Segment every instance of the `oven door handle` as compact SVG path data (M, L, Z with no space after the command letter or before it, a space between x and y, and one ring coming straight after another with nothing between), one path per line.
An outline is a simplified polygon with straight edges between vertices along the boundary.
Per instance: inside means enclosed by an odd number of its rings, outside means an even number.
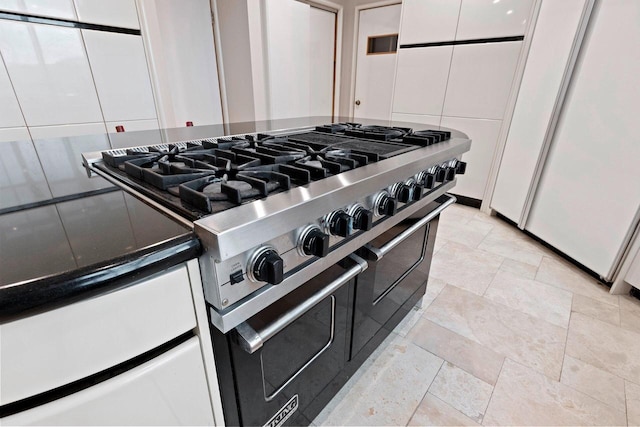
M379 261L389 252L409 237L415 232L444 211L447 207L456 202L456 197L446 194L443 196L449 198L446 201L419 220L390 241L381 247L377 248L369 244L363 245L367 252L367 258L372 261Z
M243 322L235 328L237 333L238 343L244 350L251 354L260 349L267 340L274 336L307 312L317 304L329 296L346 283L368 268L367 262L363 259L353 254L347 258L356 263L321 290L300 304L284 313L271 323L256 331L248 322Z

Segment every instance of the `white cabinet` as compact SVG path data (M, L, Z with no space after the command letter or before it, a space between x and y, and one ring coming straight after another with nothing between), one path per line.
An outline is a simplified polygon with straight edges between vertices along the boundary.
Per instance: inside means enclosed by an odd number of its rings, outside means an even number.
M640 145L637 140L640 105L640 86L637 81L640 74L640 27L637 19L640 14L640 2L621 0L610 0L596 3L589 27L554 136L526 226L528 230L610 281L617 264L619 251L626 244L627 234L634 226L634 218L640 204L640 170L637 163L640 158Z
M165 273L154 276L124 289L22 319L0 325L2 356L0 363L0 406L13 402L65 385L121 363L163 344L195 327L196 323L188 275L184 265Z
M632 263L630 268L625 276L625 281L636 288L640 290L640 251L638 251L635 256Z
M460 10L460 15L457 28L456 40L465 40L514 36L524 35L534 0L463 0ZM562 0L556 3L562 3Z
M521 49L522 41L497 43L460 45L454 47L444 105L443 116L448 116L491 119L501 120L504 115Z
M19 127L25 125L21 110L16 97L4 63L0 63L0 128L11 127Z
M484 193L492 163L502 122L501 120L474 119L442 116L441 126L458 130L467 134L472 141L471 150L463 155L462 159L468 163L466 174L457 176L458 181L452 193L476 199L483 199Z
M105 121L150 119L156 117L155 107L142 39L138 36L132 35L91 30L82 30L87 52Z
M94 84L82 41L80 30L46 25L0 20L0 49L28 126L37 126L76 123L98 122L103 120Z
M117 132L116 126L123 126L125 132L138 131L159 129L158 121L155 119L150 119L148 120L124 120L106 123L107 132L112 133Z
M73 0L2 0L0 3L0 10L26 14L42 16L46 17L59 18L71 20L76 20L76 13L74 7Z
M135 0L73 0L78 16L78 20L82 22L92 23L109 26L139 29L140 27L135 2Z
M437 129L440 125L441 116L437 115L424 115L414 114L392 113L392 125L397 126L402 126L402 123L419 123L423 124L430 125L432 129Z
M404 0L402 4L401 32L399 39L399 44L410 44L425 43L449 41L454 40L460 7L460 0Z
M214 425L213 411L209 397L204 367L198 338L194 337L189 340L143 364L110 379L60 399L0 420L7 425Z
M580 24L586 0L565 0L561 1L544 1L539 12L525 67L500 166L499 173L491 202L491 207L517 224L523 214L530 187L536 173L536 168L563 83L566 68L570 60L576 33Z
M398 61L392 111L396 113L404 113L434 115L441 115L442 111L453 47L449 46L401 49L398 53Z

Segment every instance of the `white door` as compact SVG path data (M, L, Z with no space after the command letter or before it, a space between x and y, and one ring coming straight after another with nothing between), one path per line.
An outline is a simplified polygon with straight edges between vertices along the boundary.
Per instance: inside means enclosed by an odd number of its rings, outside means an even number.
M392 97L398 36L400 21L401 4L361 10L359 16L358 41L357 45L355 94L353 115L356 120L360 118L389 120L391 115Z
M310 116L333 116L334 96L335 43L336 23L336 13L317 8L310 7L310 60L310 108L309 112Z

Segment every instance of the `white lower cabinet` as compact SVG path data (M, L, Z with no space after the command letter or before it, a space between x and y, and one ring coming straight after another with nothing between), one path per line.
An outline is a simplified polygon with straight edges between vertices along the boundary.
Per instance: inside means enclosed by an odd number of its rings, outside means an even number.
M464 175L457 176L458 181L452 193L481 200L483 197L493 159L502 121L498 120L474 119L451 117L442 117L441 126L458 130L467 134L472 141L471 150L463 155L462 159L469 164Z
M180 345L145 363L101 383L54 401L1 420L2 424L9 425L214 425L214 420L198 338L194 337Z
M635 256L632 263L630 268L625 276L625 281L636 288L640 290L640 251L638 251Z
M413 130L426 129L431 129L438 128L440 125L441 116L437 115L406 114L402 113L392 113L392 125L397 126L403 126L403 123L418 123L428 125L424 127L417 127Z
M157 119L152 119L148 120L125 120L110 122L106 122L107 133L117 133L117 126L123 126L125 132L137 131L150 130L155 130L159 129L159 127Z

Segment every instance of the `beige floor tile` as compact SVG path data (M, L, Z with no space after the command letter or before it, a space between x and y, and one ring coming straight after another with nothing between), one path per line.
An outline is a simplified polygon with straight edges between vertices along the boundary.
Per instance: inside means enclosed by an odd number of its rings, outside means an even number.
M496 382L504 360L504 356L484 347L476 342L457 334L422 317L406 337L421 347L461 368L482 380L492 385Z
M427 308L436 298L440 293L447 283L439 279L433 277L429 277L426 292L423 298L422 308Z
M439 325L476 342L498 353L506 356L535 369L554 379L559 379L561 370L566 337L566 329L499 304L494 303L487 299L452 286L446 286L435 301L427 308L423 316L429 320Z
M607 303L618 306L618 297L609 294L609 289L599 283L594 279L574 266L565 261L556 260L545 256L542 261L538 269L535 279L536 280L568 290L576 294L580 294Z
M627 381L625 383L627 415L628 426L640 426L640 385L635 384Z
M619 308L613 305L591 298L578 294L574 294L572 309L572 311L586 315L603 321L618 326L620 325L620 312Z
M455 242L449 242L433 257L430 275L447 283L480 295L482 295L490 283L503 260L502 257L483 251L471 248Z
M640 333L640 313L636 312L628 311L620 308L621 326L625 329L627 329L635 332Z
M498 255L535 266L538 266L542 259L542 254L536 244L519 231L505 233L506 229L495 229L490 232L480 244L478 248ZM516 233L522 234L521 236Z
M385 341L382 351L372 355L359 370L358 374L351 378L348 382L312 423L320 425L406 425L444 361L402 337L393 334Z
M438 233L434 244L434 255L439 252L442 247L446 245L449 242L445 239L443 237L442 239Z
M457 410L430 393L427 393L408 424L410 426L477 426L480 425Z
M429 389L429 392L454 408L458 410L476 422L481 422L490 399L493 390L493 386L479 379L467 372L455 366L448 362L445 362Z
M568 386L552 380L524 366L507 359L497 383L484 418L484 425L530 425L547 426L570 425L626 425L625 414L585 394L575 390Z
M571 317L566 349L566 354L623 378L636 383L640 383L640 338L640 334L626 330L579 313L573 313Z
M459 243L474 248L478 246L493 227L491 224L473 219L472 219L464 223L446 223L438 227L438 235L446 240Z
M425 310L421 307L416 306L412 308L412 309L405 317L396 327L393 332L403 337L405 337L419 321L421 317Z
M560 382L586 394L622 412L626 412L625 399L625 385L623 379L565 354L564 363Z
M619 295L618 297L619 301L619 305L622 310L630 311L636 313L640 313L640 300L636 298L629 295Z
M499 271L484 294L486 298L498 303L565 328L568 326L572 303L572 293L550 285L524 278L508 272Z
M537 271L537 267L529 264L507 258L506 257L500 267L500 270L512 273L527 279L534 279Z

